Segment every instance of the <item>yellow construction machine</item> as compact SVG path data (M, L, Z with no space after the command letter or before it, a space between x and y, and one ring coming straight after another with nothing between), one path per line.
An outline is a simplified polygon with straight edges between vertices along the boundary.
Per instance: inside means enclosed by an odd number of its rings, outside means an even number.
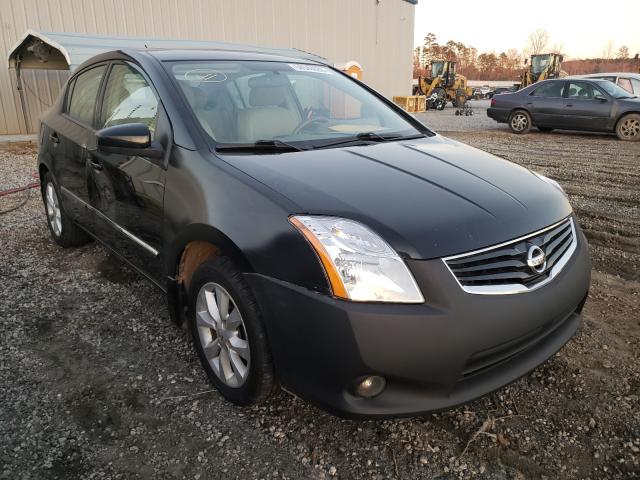
M550 79L560 78L566 76L566 72L561 70L561 64L563 59L562 55L554 53L538 54L531 55L528 67L522 71L520 87L521 89L539 81ZM525 58L525 65L528 63Z
M431 62L430 74L428 78L422 76L418 78L418 83L414 92L415 95L426 95L429 107L440 110L444 109L447 101L451 101L456 108L463 108L467 101L472 95L472 89L467 86L467 80L465 76L461 75L456 75L456 62L439 60Z

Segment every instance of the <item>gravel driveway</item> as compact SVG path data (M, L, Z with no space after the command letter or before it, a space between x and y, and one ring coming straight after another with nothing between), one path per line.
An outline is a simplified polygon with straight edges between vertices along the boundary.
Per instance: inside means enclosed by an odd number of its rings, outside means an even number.
M640 478L640 286L638 274L640 259L639 170L640 148L605 137L534 133L519 137L504 131L450 133L455 138L553 176L565 185L591 243L594 260L593 284L580 333L546 364L509 387L457 409L414 419L357 422L337 419L282 391L260 408L241 409L227 404L207 383L185 332L170 324L163 296L144 280L121 265L96 244L63 251L50 240L40 199L35 190L24 206L0 217L0 279L0 479L94 478L281 479L317 478L436 479ZM34 153L28 145L0 146L0 190L28 183L35 166ZM0 198L0 212L25 199L24 193Z

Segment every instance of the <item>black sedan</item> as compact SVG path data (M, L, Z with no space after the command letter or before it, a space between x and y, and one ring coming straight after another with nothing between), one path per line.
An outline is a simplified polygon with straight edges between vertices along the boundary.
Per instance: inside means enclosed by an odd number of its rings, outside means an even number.
M615 133L621 140L640 141L640 99L614 84L605 80L567 79L555 79L536 83L515 93L502 94L493 98L487 115L499 122L508 124L512 131L519 134L526 133L534 126L544 132L556 129L578 130Z
M529 372L559 350L575 333L590 283L588 247L563 190L554 180L438 135L362 83L314 59L244 51L236 46L229 50L128 50L103 54L87 61L71 77L57 102L42 118L39 164L43 198L51 236L61 247L72 247L96 238L166 293L172 319L190 327L195 349L211 382L228 400L245 406L265 399L277 384L331 411L352 416L408 415L454 406L490 392Z

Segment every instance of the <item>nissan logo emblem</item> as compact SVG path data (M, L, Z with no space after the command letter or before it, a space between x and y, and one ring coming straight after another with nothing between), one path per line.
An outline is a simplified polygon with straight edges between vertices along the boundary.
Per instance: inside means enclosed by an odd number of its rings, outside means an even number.
M535 245L529 247L527 254L527 264L534 272L538 273L542 273L546 269L547 261L545 252L539 247Z

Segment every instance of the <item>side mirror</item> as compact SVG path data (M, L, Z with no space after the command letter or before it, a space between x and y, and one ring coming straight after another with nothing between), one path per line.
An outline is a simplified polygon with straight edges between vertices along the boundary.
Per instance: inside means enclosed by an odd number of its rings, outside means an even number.
M140 123L128 123L105 128L96 132L97 142L97 149L103 152L125 155L132 155L143 156L155 158L161 158L164 154L163 149L151 144L151 133L147 125Z
M596 96L598 97L593 97L597 100L602 103L608 102L607 101L606 97L602 96Z
M97 132L97 144L99 148L106 147L135 148L146 148L150 146L151 140L151 135L148 126L140 123L132 123L128 124L123 124L105 128Z

